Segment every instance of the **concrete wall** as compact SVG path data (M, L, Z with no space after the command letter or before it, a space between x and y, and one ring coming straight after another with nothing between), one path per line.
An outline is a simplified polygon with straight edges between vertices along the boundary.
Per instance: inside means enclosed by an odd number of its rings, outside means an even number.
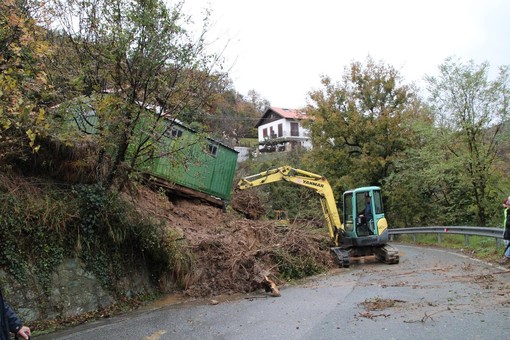
M247 147L235 147L235 150L238 151L238 155L237 162L239 163L248 159L249 159L250 153L251 152L253 151L253 148Z

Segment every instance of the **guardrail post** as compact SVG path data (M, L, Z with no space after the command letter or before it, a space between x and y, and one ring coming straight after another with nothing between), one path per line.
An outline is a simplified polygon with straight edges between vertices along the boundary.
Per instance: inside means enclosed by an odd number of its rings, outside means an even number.
M468 247L469 245L469 235L464 235L465 241L465 246Z
M438 243L441 244L441 239L442 241L441 234L442 233L438 233L437 235Z
M412 234L413 236L413 242L416 243L416 234Z
M497 248L501 247L501 240L498 238L496 238L496 246Z

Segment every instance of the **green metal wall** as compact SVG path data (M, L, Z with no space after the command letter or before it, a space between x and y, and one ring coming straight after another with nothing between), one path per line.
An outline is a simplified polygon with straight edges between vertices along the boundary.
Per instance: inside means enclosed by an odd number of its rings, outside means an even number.
M142 171L171 182L186 187L226 200L230 198L232 184L237 163L238 152L226 146L199 134L178 123L174 122L170 124L177 127L182 131L182 135L178 138L163 136L162 141L162 151L168 153L169 156L157 158L147 167L147 162ZM87 119L89 125L85 124L83 119L76 115L74 123L91 134L96 132L95 126L98 122L96 116L90 114ZM217 151L214 156L207 152L207 146L210 142L216 145ZM144 136L144 126L147 122L141 121L137 129L141 140ZM167 124L167 120L160 123ZM149 126L154 122L148 122Z
M237 151L211 140L209 140L204 143L189 145L182 151L184 159L180 161L173 162L174 158L168 158L164 157L155 160L149 172L153 175L186 187L226 200L230 199L230 193L237 163ZM218 148L215 157L206 151L208 143L212 143ZM166 141L170 144L179 142L179 139L166 138ZM189 141L189 136L183 136L184 141ZM193 132L186 131L185 134L189 134Z

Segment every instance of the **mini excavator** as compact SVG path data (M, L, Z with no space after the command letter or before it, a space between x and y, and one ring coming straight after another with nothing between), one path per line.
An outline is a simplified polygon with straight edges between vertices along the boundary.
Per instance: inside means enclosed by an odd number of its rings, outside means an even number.
M343 199L342 220L339 213L331 186L324 176L287 166L283 166L242 178L236 186L236 190L244 190L255 187L281 181L287 182L306 187L318 194L332 245L330 249L339 267L349 267L351 258L374 256L379 261L390 264L397 264L399 260L399 253L396 248L388 244L388 225L384 213L380 187L374 186L362 187L347 191L343 193Z

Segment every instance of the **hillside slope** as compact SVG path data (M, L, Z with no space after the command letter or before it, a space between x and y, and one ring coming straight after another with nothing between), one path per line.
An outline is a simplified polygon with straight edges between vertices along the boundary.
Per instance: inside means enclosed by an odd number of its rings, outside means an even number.
M185 242L193 259L192 266L186 275L183 288L186 295L197 297L252 291L259 288L260 274L264 273L278 284L282 284L285 279L302 277L315 274L335 265L327 247L327 233L325 229L296 225L281 227L275 226L274 221L248 220L230 209L226 212L198 200L191 200L176 196L166 196L142 187L136 196L132 196L137 209L166 220L166 227L176 231L180 237L176 242Z

